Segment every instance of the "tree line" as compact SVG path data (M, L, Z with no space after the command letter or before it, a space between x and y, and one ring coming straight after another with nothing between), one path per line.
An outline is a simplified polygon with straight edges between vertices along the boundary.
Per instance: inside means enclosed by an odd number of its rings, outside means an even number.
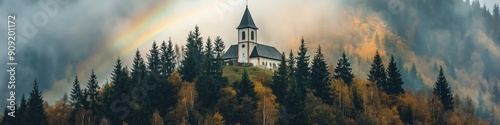
M456 124L460 123L477 124L485 124L485 122L477 118L470 98L460 102L460 97L452 93L450 85L447 80L441 67L433 90L430 95L424 91L413 92L409 89L403 89L404 82L396 61L392 55L386 69L384 65L382 55L375 53L367 79L359 79L353 74L349 58L344 51L338 61L333 71L330 70L319 45L311 61L304 38L301 39L301 45L295 54L291 49L287 59L283 52L279 66L274 73L269 83L249 76L247 71L248 67L242 67L241 79L230 82L223 72L224 64L221 58L224 53L225 43L219 36L214 39L209 37L204 41L197 25L194 30L189 32L186 41L185 51L178 55L170 40L158 46L155 41L144 60L139 50L136 51L131 69L124 65L120 58L116 60L111 75L111 80L99 86L98 78L92 71L85 87L80 86L79 76L75 76L69 96L65 95L52 106L42 99L42 93L39 89L36 79L27 100L23 97L19 106L16 119L5 115L1 123L5 125L17 124L26 125L35 124L46 125L73 124L77 125L108 124L114 125L121 124L152 124L156 125L173 124L208 124L212 125L233 124ZM183 60L178 60L181 55Z

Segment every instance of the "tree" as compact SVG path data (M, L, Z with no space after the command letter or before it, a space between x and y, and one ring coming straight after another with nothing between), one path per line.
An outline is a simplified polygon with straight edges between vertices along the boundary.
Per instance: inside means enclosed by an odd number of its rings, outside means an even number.
M137 48L133 61L131 75L131 81L133 86L140 86L141 84L141 83L145 82L146 77L147 75L146 66L144 61L141 55L139 50Z
M217 73L218 72L222 73L222 64L223 66L222 56L224 53L225 46L224 42L221 38L220 36L217 36L214 41L214 49L216 61L216 65L215 69L218 69Z
M444 75L442 66L441 66L439 71L439 75L438 75L434 90L433 89L433 94L438 97L445 110L453 110L453 103L454 105L453 99L453 95L452 95L450 86Z
M202 61L202 39L201 34L199 31L199 27L195 25L195 29L194 31L190 31L188 36L187 41L186 47L187 49L185 53L184 59L181 63L183 64L180 67L180 72L183 79L189 82L192 82L197 76L200 72L200 70L201 66L199 62Z
M494 16L496 20L500 20L500 9L498 4L495 4L493 7L493 16Z
M82 96L83 98L83 93L79 84L78 76L76 74L75 79L73 83L73 89L72 87L70 95L71 103L72 104L74 109L80 109L82 106L83 101Z
M376 53L372 65L371 63L371 68L368 75L368 80L374 83L376 83L377 87L381 90L387 89L386 84L387 77L383 63L378 51L376 51Z
M320 98L316 97L310 92L309 92L306 97L306 102L304 108L305 122L307 124L311 124L328 125L332 125L336 124L335 116L335 112L334 108L330 105L323 103Z
M388 66L387 71L387 89L384 89L385 92L390 95L397 95L405 93L402 87L402 86L404 82L403 82L400 71L397 69L397 65L395 61L394 62L394 58L391 54L391 59Z
M118 58L114 66L113 70L111 74L111 83L112 83L108 90L104 92L106 96L105 97L107 98L102 99L103 101L102 109L100 114L106 116L112 124L121 123L122 123L125 118L122 117L124 116L123 112L124 112L121 108L125 108L129 111L125 102L126 100L123 98L130 94L131 87L129 84L129 75L128 71L126 67L123 67L123 65L120 58ZM85 114L89 114L87 113L82 113ZM121 109L118 109L119 106L120 108ZM108 112L111 111L113 112Z
M305 46L305 42L303 37L301 40L301 44L298 51L296 60L297 68L295 74L295 78L297 83L301 89L304 93L303 94L305 97L305 90L308 88L310 88L310 82L309 84L310 78L310 74L309 61L309 57L307 54L307 47Z
M255 100L257 99L256 94L254 90L254 84L250 79L249 77L246 69L244 69L242 76L241 81L234 85L237 93L237 98L241 99L245 95L250 97Z
M205 123L205 124L210 125L225 125L225 122L222 115L217 112L212 116L211 116L208 118L207 119Z
M87 87L86 91L87 90L88 99L87 99L89 104L89 108L93 113L97 112L98 108L97 109L98 104L97 99L98 94L98 90L100 89L98 85L97 77L94 72L94 70L91 71L90 77L88 81Z
M273 79L273 83L271 87L276 96L278 101L280 104L284 104L286 100L285 97L287 93L289 84L288 81L289 76L288 75L289 73L287 69L286 60L284 53L282 53L281 60L278 69L274 72Z
M346 85L347 84L349 86L351 85L354 78L354 74L352 73L352 69L350 65L351 65L348 58L347 57L344 51L342 54L342 58L339 59L337 63L337 65L334 71L335 72L334 77L336 79L342 79Z
M46 114L45 109L43 103L42 95L38 88L38 84L36 80L34 80L33 87L32 91L29 94L30 96L28 100L26 114L28 114L30 118L26 119L25 119L27 124L35 125L46 125L50 124L48 123Z
M165 44L165 41L162 42L161 47L161 52L160 56L161 60L161 73L163 78L166 79L171 75L174 70L175 66L175 58L176 58L174 54L174 50L171 39L169 37L168 45Z
M314 95L320 98L324 101L330 104L332 103L332 99L331 101L329 90L330 91L329 85L330 81L330 74L328 70L328 66L321 51L321 46L318 46L318 48L315 56L312 62L311 73L311 77L310 75L311 81L311 87L314 91L313 92Z
M199 99L201 104L205 109L212 110L217 103L217 100L221 97L219 92L221 88L227 86L227 78L222 76L222 67L220 61L220 57L217 58L213 56L219 54L214 54L214 52L221 53L213 50L212 40L209 37L204 48L205 48L202 65L200 77L196 81L196 90L199 94L200 98ZM221 42L220 38L218 40L219 44ZM219 52L221 48L217 47Z
M17 118L17 123L20 124L24 125L25 123L25 119L26 119L28 115L26 114L27 106L27 101L24 94L22 96L20 105L18 109L17 108L17 113L16 120Z

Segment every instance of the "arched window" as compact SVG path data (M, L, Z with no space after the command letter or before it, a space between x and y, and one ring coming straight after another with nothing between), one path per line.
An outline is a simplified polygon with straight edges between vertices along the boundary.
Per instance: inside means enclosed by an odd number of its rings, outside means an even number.
M254 31L251 31L251 40L254 40Z
M245 40L245 31L243 31L242 34L242 40Z

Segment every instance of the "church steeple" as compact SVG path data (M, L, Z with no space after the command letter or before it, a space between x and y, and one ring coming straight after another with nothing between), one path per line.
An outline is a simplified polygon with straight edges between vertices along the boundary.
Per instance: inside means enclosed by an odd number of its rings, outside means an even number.
M243 16L241 21L239 25L236 29L250 28L257 29L258 29L255 24L251 15L248 8L248 5L247 5Z

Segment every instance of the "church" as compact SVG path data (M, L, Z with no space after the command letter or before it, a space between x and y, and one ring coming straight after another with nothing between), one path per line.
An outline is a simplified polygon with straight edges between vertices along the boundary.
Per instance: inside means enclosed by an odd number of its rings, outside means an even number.
M226 65L233 65L254 66L262 68L274 70L277 69L281 59L281 53L274 47L258 43L258 36L257 31L258 29L254 22L247 5L240 23L238 27L236 28L238 33L238 37L237 44L231 45L222 57Z

